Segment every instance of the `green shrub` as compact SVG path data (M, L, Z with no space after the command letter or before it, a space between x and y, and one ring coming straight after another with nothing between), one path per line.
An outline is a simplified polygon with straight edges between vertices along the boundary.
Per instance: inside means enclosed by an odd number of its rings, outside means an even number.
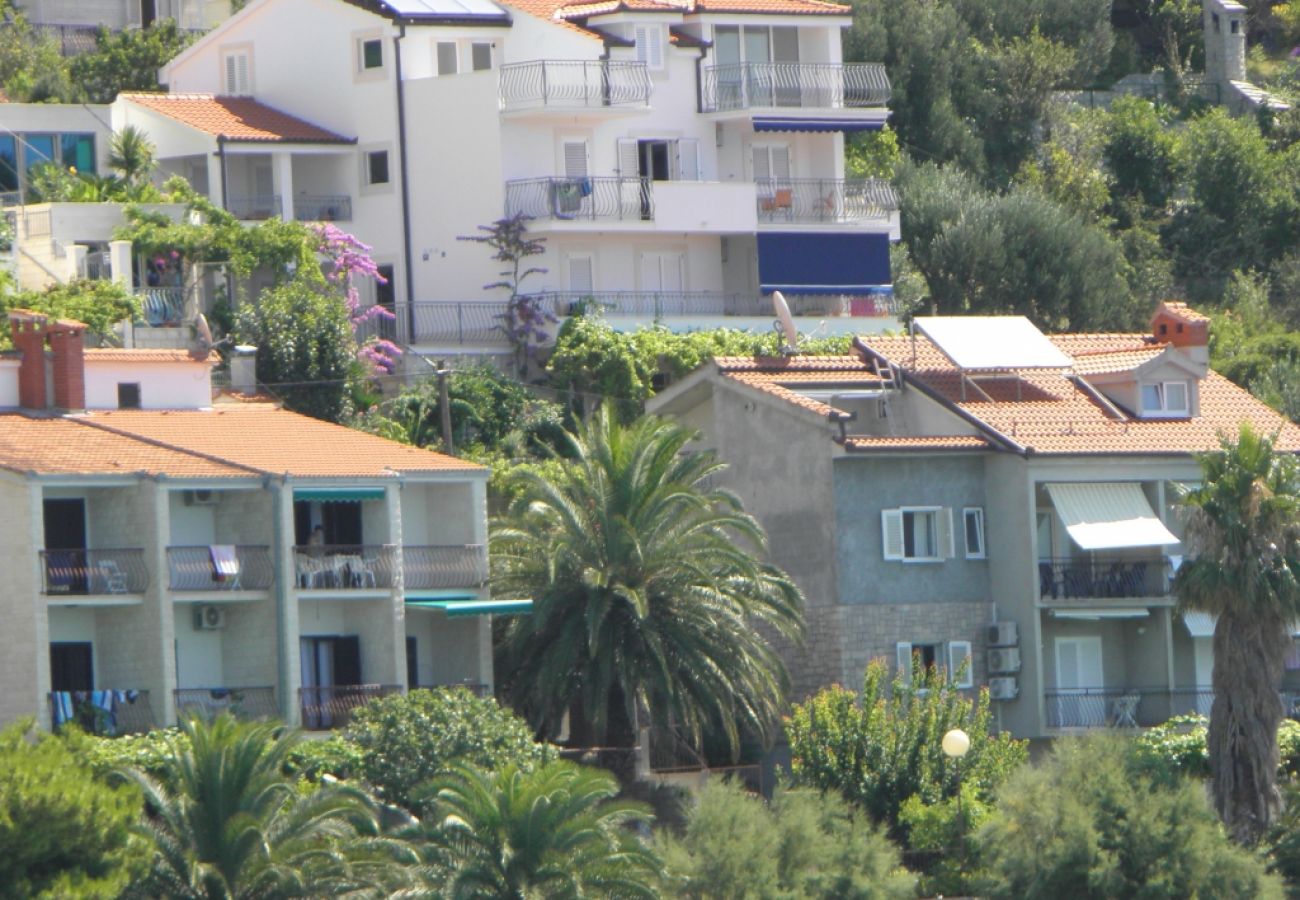
M354 777L360 772L362 754L360 748L340 734L333 734L323 739L305 739L295 744L287 753L287 775L296 776L312 783L319 782L326 774L345 781Z
M1256 856L1230 843L1201 786L1186 779L1169 785L1134 768L1126 740L1104 735L1084 740L1061 740L1041 764L1021 768L998 792L996 809L976 838L987 878L981 893L989 898L1098 900L1198 898L1204 900L1281 896L1280 886Z
M553 757L550 746L534 742L530 727L490 698L479 698L463 687L421 690L375 699L358 709L344 735L358 753L354 773L372 785L386 801L411 808L415 789L459 763L495 771L512 764L528 769Z
M0 732L0 896L8 898L115 898L141 874L148 858L148 845L131 831L141 814L142 802L135 788L109 784L95 777L92 767L74 750L74 743L49 735L29 736L31 721L23 721Z
M1171 783L1184 776L1207 781L1211 776L1206 738L1207 719L1197 713L1173 718L1138 735L1132 742L1131 762L1135 770L1158 781ZM1300 774L1300 722L1285 718L1279 726L1278 739L1280 755L1280 773L1294 777Z
M901 869L898 850L861 814L836 797L803 790L781 792L770 806L731 783L714 780L705 787L680 839L660 833L658 841L670 874L667 896L716 900L878 900L914 897L915 878Z
M70 733L68 739L70 746L98 776L105 777L123 768L134 768L156 778L162 778L176 747L188 748L187 737L178 729L158 729L147 733L108 737Z
M993 810L991 804L982 800L976 787L970 784L962 784L960 805L955 797L928 805L917 795L906 800L899 811L900 824L907 830L908 866L921 873L919 885L920 893L925 896L962 896L974 893L978 870L975 862L977 855L974 837Z

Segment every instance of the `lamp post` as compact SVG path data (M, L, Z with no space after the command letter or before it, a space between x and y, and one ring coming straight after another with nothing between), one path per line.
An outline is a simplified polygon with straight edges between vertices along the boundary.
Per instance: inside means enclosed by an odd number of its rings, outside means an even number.
M958 836L960 844L959 871L964 872L965 851L964 840L964 819L962 809L962 800L961 761L969 751L971 742L968 734L960 729L952 729L943 736L941 743L943 753L955 762L957 778L957 804Z

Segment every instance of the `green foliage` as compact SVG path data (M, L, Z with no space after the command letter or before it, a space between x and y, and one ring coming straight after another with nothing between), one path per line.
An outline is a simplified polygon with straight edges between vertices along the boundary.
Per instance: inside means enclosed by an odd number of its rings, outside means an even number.
M994 735L987 689L973 701L964 697L941 670L922 668L918 662L909 682L898 676L890 684L886 662L874 659L867 667L861 696L837 686L824 689L802 704L796 704L786 724L795 782L823 790L836 791L901 837L899 812L904 802L915 795L928 805L956 795L958 776L956 765L942 753L941 739L950 729L961 728L971 739L970 749L961 765L961 782L973 787L984 801L1028 756L1025 742L1012 740L1006 733Z
M150 732L113 737L81 735L70 740L80 758L102 779L119 770L128 768L141 771L154 778L162 778L174 754L188 749L188 737L179 729L157 729Z
M845 147L845 166L847 176L853 178L891 178L901 158L901 151L896 133L887 125L878 130L857 133L847 139Z
M111 786L100 780L70 742L48 735L31 735L32 722L25 720L0 731L0 895L15 898L76 898L112 900L142 872L147 859L147 845L131 833L142 809L138 791L126 786Z
M1128 749L1122 740L1101 736L1084 741L1060 740L1040 765L1022 767L998 793L995 811L977 836L981 861L989 874L981 896L1022 900L1069 897L1081 900L1133 898L1257 898L1282 896L1277 881L1266 874L1260 859L1228 842L1199 785L1186 781L1171 785L1155 781L1127 766Z
M121 91L155 91L159 89L158 70L197 38L194 33L181 30L172 19L163 19L143 29L125 29L114 33L102 27L96 33L95 50L71 57L68 63L70 77L86 94L89 103L112 103Z
M363 752L360 747L340 733L335 733L322 740L306 740L292 744L285 758L285 774L314 784L319 782L327 775L340 780L349 780L357 776L361 769Z
M736 495L704 485L721 467L713 455L687 450L693 431L653 416L622 426L605 406L568 437L570 462L549 479L526 469L508 477L516 495L506 515L494 519L491 535L493 596L534 599L533 615L510 618L497 645L497 678L516 708L543 734L553 734L572 705L592 730L585 738L604 743L613 712L617 726L637 722L637 710L649 710L657 725L672 722L693 738L714 730L736 751L741 731L768 736L784 703L785 669L763 632L796 639L802 632L802 594L785 573L763 562L765 536L757 521L744 512Z
M111 140L108 158L108 166L118 173L124 182L131 186L142 185L157 165L154 156L155 149L145 133L134 125L127 125L120 131L115 133Z
M0 88L11 102L80 102L84 95L69 78L66 62L55 39L33 27L13 0L0 0L0 21L4 21L4 27L0 29Z
M585 897L656 898L661 865L656 855L628 827L645 825L650 818L642 804L616 800L617 782L610 774L558 759L530 772L508 765L495 774L463 766L433 783L424 794L433 811L423 831L435 848L435 871L441 871L439 896L483 900L511 897L556 900Z
M113 282L98 280L75 280L64 284L55 284L42 291L25 291L0 296L0 310L28 309L58 318L72 319L86 324L90 333L102 337L111 337L114 325L124 320L137 321L142 314L139 300L132 293ZM0 334L0 346L9 346L10 338L7 330Z
M794 789L779 793L771 806L729 782L711 780L700 794L681 839L659 834L659 844L670 873L671 896L712 900L882 900L914 897L915 878L901 869L898 852L879 829L837 797Z
M1147 101L1136 97L1118 97L1112 103L1105 130L1104 159L1114 181L1114 191L1119 196L1140 198L1147 206L1164 209L1187 170L1183 147L1177 135L1161 117L1156 107Z
M977 894L978 869L974 862L977 852L975 836L992 811L992 802L982 799L976 785L965 783L960 786L960 802L956 796L929 805L915 795L903 803L899 813L900 824L906 829L910 862L922 872L919 882L920 891L923 896L959 896Z
M355 773L376 789L385 800L414 809L416 789L460 763L495 771L512 765L526 770L549 760L553 754L547 745L536 743L527 724L489 698L479 698L464 687L418 690L373 700L356 710L344 736L357 750Z

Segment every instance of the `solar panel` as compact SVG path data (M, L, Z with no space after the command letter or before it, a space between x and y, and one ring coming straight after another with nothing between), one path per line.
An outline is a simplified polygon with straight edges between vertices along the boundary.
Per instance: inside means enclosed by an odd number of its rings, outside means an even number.
M489 0L383 0L384 5L400 16L415 18L434 18L445 17L462 18L480 16L486 18L504 18L507 14L501 7Z
M914 318L915 326L958 368L969 371L1072 367L1074 361L1054 344L1024 316L941 316Z

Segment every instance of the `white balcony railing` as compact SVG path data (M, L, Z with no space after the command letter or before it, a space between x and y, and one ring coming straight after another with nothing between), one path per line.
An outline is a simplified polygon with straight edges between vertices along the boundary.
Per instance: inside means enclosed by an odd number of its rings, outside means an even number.
M596 60L543 60L502 65L499 77L500 107L505 111L536 108L583 109L648 106L653 86L646 66L643 62Z
M507 181L505 194L507 218L521 214L535 219L631 221L654 220L654 182L648 178L602 177L550 177Z
M898 197L892 186L882 179L770 179L756 181L759 223L790 223L853 222L885 218L900 207Z
M829 63L779 63L741 63L706 67L701 70L701 107L704 112L714 112L762 108L826 109L883 107L890 98L891 88L884 65L872 63L833 64Z

